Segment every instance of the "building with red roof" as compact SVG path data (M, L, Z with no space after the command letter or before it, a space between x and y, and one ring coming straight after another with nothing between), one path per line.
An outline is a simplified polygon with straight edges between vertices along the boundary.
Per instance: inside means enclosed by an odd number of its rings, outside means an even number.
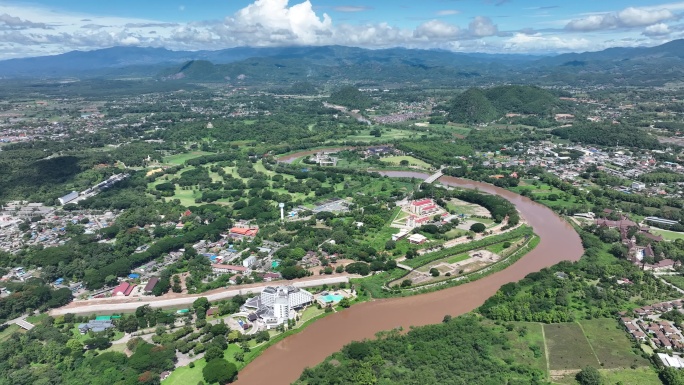
M130 295L133 290L136 286L136 285L128 283L129 282L121 282L119 285L112 290L112 295L116 295L117 296L121 295L126 296Z
M234 227L230 229L229 234L233 237L240 237L238 238L247 237L254 237L258 234L259 229L255 227Z
M214 264L211 265L213 272L222 274L231 273L246 273L249 269L245 267L241 266L234 265Z

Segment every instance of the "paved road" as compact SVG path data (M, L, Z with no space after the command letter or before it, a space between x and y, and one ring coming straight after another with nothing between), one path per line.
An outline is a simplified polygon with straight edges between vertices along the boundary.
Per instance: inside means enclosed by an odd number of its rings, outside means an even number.
M51 310L49 314L55 316L69 313L76 314L84 314L98 313L109 314L134 310L143 305L149 305L154 308L167 308L190 305L197 299L201 297L205 297L210 301L216 301L232 297L249 293L260 293L266 286L283 285L291 285L297 287L308 287L344 283L348 283L350 276L337 276L301 281L277 281L247 288L235 289L228 289L209 294L190 296L185 296L180 298L166 299L142 298L138 301L121 303L115 303L117 299L113 299L112 303L100 303L107 300L99 301L95 303L88 301L75 302L67 306Z

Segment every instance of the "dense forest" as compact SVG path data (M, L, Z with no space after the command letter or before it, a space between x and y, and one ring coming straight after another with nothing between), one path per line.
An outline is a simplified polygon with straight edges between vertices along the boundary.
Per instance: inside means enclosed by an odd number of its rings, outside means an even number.
M484 384L498 385L502 384L517 385L546 384L544 373L527 366L514 363L508 363L492 354L495 347L508 344L506 337L481 324L475 316L463 316L453 319L446 317L442 324L416 328L403 335L397 331L388 332L380 335L379 339L362 342L353 342L315 368L306 369L295 384L301 385L388 384Z

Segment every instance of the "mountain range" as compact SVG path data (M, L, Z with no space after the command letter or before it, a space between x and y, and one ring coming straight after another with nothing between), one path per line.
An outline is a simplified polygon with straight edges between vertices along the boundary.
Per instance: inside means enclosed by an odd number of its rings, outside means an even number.
M69 78L121 78L140 77L169 81L200 82L261 82L286 84L298 80L321 81L353 81L361 84L418 82L423 84L482 83L497 81L524 82L542 82L551 84L594 83L614 82L615 78L626 85L660 85L670 82L684 80L684 40L676 40L659 46L644 48L613 48L596 52L574 53L551 56L463 53L440 50L426 50L397 48L373 50L340 46L262 48L243 47L212 51L173 51L162 48L134 47L115 47L91 51L74 51L58 55L5 60L0 62L0 78L30 78L34 79Z

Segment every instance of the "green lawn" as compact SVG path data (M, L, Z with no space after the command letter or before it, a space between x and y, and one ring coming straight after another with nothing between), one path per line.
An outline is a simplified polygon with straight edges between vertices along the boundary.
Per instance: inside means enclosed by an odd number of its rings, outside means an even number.
M632 365L640 366L649 366L649 362L639 355L635 354L632 349L632 344L624 328L620 326L616 320L608 318L585 320L579 322L582 328L593 349L601 363L603 368L607 369L622 368L628 368Z
M421 160L411 156L392 156L390 157L382 158L381 161L385 163L389 163L396 166L400 165L401 161L405 160L408 161L410 166L416 166L427 169L431 168L431 165Z
M203 368L207 365L205 359L201 359L194 361L195 367L191 368L187 366L183 366L175 369L167 379L161 382L162 384L167 385L175 385L198 384L201 380L203 383L204 379L202 372Z
M672 231L659 229L651 227L650 232L656 235L661 235L665 240L672 241L679 239L684 239L684 233L680 232L676 232Z
M210 152L198 151L194 151L188 153L178 154L170 156L164 158L164 162L169 164L180 165L184 164L186 160L196 158L205 155L211 154Z

